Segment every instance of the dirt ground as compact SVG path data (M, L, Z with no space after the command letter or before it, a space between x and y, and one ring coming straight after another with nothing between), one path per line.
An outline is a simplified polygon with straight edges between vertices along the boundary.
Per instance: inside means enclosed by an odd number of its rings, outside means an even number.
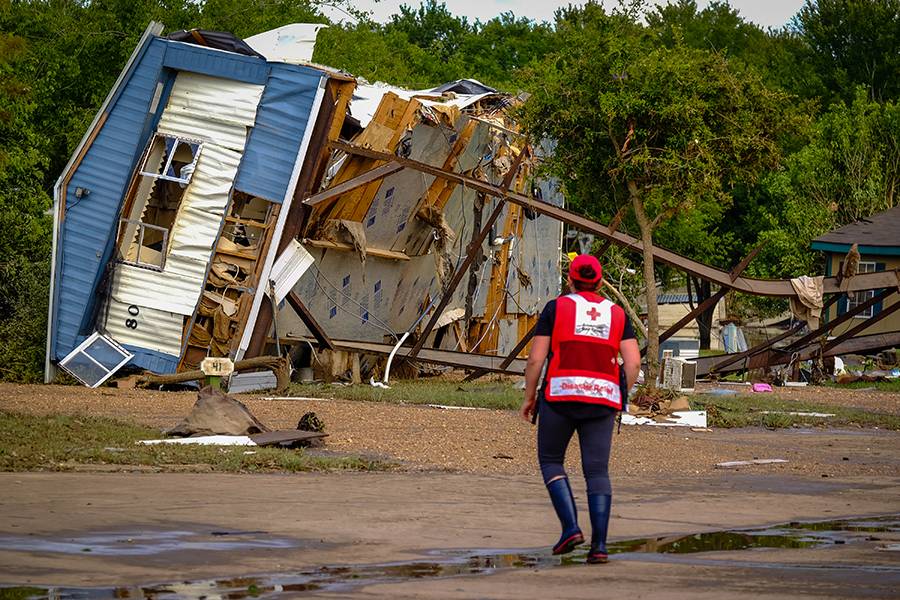
M330 450L373 455L401 462L400 469L392 472L243 475L168 473L0 473L0 584L91 588L86 595L129 597L154 595L137 587L158 584L185 597L213 596L221 587L259 585L277 595L332 598L526 598L626 594L638 598L896 598L900 583L900 551L884 551L900 543L900 531L858 535L846 543L817 548L764 549L679 555L617 554L608 566L554 563L546 549L558 537L558 527L537 472L533 428L510 411L470 411L344 401L271 400L245 396L246 404L259 419L273 427L293 427L302 413L315 410L326 422ZM862 515L900 515L900 432L855 429L725 430L698 432L677 428L624 427L615 440L611 469L615 494L610 536L615 540L687 534L805 520L823 520ZM0 409L37 413L89 413L167 428L190 410L195 394L85 389L81 387L0 385ZM490 554L490 568L449 574L435 566L452 557ZM866 391L813 399L889 411L894 398L873 400ZM788 463L728 470L714 468L717 461L783 457ZM283 582L303 580L311 574L349 578L347 584L321 588ZM587 533L583 486L573 451L572 478ZM502 558L523 553L539 560L516 568ZM374 571L391 573L390 577L374 577Z
M446 410L422 406L367 402L295 400L267 400L262 397L244 396L240 398L263 423L273 428L293 428L304 412L314 411L324 420L328 436L326 446L331 450L398 461L408 470L444 470L484 474L537 474L534 426L522 421L513 411L489 410ZM672 428L624 426L614 439L611 469L615 474L640 476L667 474L707 475L715 471L718 462L762 458L783 458L790 462L765 467L768 472L805 474L815 476L900 476L900 433L874 430L792 429L774 432L757 429L733 429L696 432L684 427ZM0 384L0 410L48 414L84 414L112 417L163 428L172 426L190 411L197 394L140 390L90 389L72 386L20 386ZM851 391L843 397L831 395L831 402L875 402L858 398L865 395ZM568 466L577 471L579 459L577 443L572 443ZM879 410L890 409L889 403L878 399Z

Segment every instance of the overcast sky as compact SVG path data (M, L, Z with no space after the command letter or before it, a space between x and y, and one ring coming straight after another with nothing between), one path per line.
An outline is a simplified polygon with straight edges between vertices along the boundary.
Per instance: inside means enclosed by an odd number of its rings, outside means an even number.
M478 19L486 21L502 13L511 11L518 17L524 16L537 21L552 21L554 11L559 7L570 4L581 5L583 1L573 0L444 0L447 7L454 15L465 16L471 21ZM803 0L731 0L731 5L737 9L744 18L763 27L782 27L796 13L803 4ZM384 22L393 14L398 12L401 4L418 7L420 0L356 0L355 4L360 9L370 11L376 21ZM608 8L616 6L616 0L604 0L603 4ZM701 9L708 4L708 0L698 0L698 5ZM339 21L340 14L328 15ZM654 4L662 3L666 0L657 0Z

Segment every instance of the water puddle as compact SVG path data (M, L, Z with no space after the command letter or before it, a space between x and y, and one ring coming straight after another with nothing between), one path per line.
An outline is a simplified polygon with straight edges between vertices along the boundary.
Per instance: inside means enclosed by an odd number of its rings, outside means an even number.
M50 600L111 599L133 598L198 600L213 597L225 599L263 598L314 591L345 591L365 585L400 582L418 579L481 575L515 569L544 569L584 564L586 549L561 557L554 557L546 550L481 550L431 551L427 560L366 565L323 566L315 569L226 579L183 582L155 585L96 588L0 587L0 600L46 599ZM836 565L832 563L808 565L749 561L710 560L696 555L704 553L771 548L814 548L877 539L872 534L900 534L900 515L889 516L815 522L792 522L765 528L744 529L618 541L609 546L613 560L660 560L752 568L803 569L841 569L870 570L900 578L900 567ZM183 539L184 532L169 532L176 534L164 538L163 544L176 543L181 550L190 542ZM225 532L224 536L249 537L235 543L260 543L251 536L261 532ZM71 547L49 551L45 545L40 551L70 552ZM117 544L93 546L119 549ZM213 532L216 537L223 538L223 532Z
M262 532L226 531L213 531L208 534L178 530L157 532L101 532L64 538L0 535L0 550L69 554L90 554L104 556L149 556L173 552L196 551L228 551L265 548L280 549L298 547L298 542L292 539L275 537Z

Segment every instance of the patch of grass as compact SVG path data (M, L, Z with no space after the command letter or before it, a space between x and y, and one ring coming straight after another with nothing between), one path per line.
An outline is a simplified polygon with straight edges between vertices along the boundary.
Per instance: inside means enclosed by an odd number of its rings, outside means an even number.
M388 463L355 457L326 457L309 455L301 449L238 446L230 447L165 444L145 446L136 444L137 440L161 438L160 430L104 418L81 416L37 416L0 412L0 471L55 470L72 470L82 464L133 465L156 467L162 470L232 472L288 472L334 470L381 470L391 468Z
M724 350L718 349L699 349L699 357L717 356L726 354Z
M844 426L875 427L893 430L900 430L900 416L866 411L862 409L824 405L806 402L788 401L761 394L752 396L740 395L719 396L705 395L696 395L690 398L690 403L695 410L706 410L710 427L728 428L757 426L771 428L784 428L796 426L817 426L840 427ZM834 413L835 417L815 417L785 414L792 412Z
M859 381L850 383L842 384L834 382L825 382L821 385L838 389L873 389L877 391L886 392L900 393L900 378L891 380L871 382Z
M404 404L434 404L507 410L518 409L523 399L523 392L510 382L479 381L470 383L439 381L398 381L390 384L391 389L382 389L365 384L348 386L321 384L293 384L286 395L292 396L395 403Z

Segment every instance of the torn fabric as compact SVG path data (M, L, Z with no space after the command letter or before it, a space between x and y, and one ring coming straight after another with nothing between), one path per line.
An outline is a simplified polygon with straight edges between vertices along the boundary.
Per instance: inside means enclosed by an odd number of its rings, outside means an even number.
M823 305L823 298L824 276L814 277L802 276L790 280L793 288L797 295L790 298L791 309L794 316L800 320L805 321L811 330L818 329Z

